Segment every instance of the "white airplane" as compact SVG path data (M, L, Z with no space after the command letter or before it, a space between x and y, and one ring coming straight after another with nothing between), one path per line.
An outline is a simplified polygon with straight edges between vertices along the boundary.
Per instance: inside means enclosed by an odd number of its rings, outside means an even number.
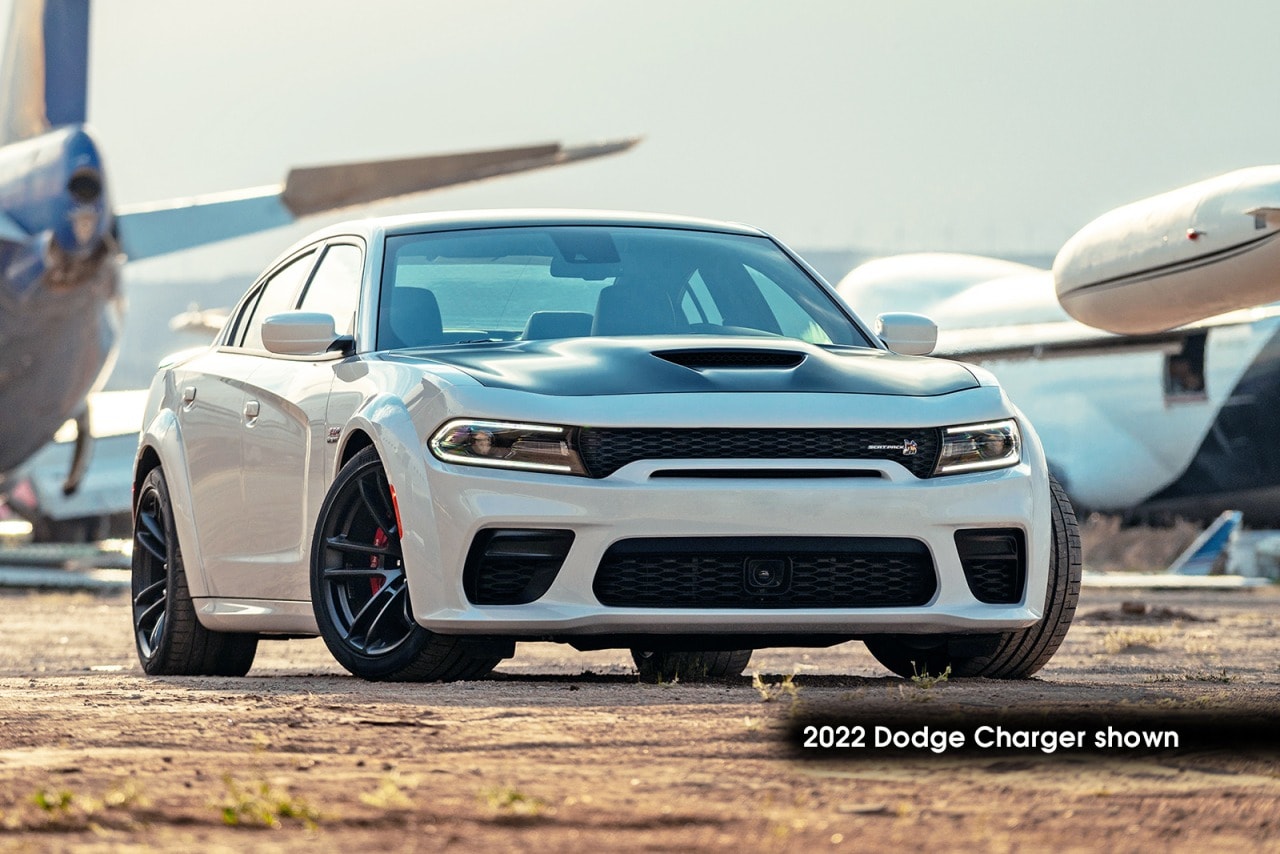
M1240 509L1251 526L1280 526L1280 303L1280 166L1242 170L1115 209L1089 224L1063 245L1050 271L989 258L934 254L892 256L858 266L837 285L840 293L863 317L898 308L928 313L941 327L936 354L980 363L993 371L1042 436L1051 467L1080 509L1122 513L1137 519L1179 516L1209 520L1228 509Z

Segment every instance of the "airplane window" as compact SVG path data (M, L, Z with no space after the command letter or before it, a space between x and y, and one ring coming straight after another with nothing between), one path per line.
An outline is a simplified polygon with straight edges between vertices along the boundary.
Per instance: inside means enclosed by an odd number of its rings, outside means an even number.
M355 312L358 301L363 268L363 256L359 247L349 244L331 245L324 255L304 295L300 306L302 310L328 313L335 318L335 329L338 335L349 335L353 333Z
M264 349L261 334L262 321L270 315L290 310L294 306L297 294L311 267L315 257L315 252L309 252L290 263L275 273L267 283L248 319L246 332L240 346L245 348L259 350Z
M1204 399L1206 395L1205 362L1205 335L1203 333L1185 338L1180 352L1167 355L1165 361L1164 390L1167 399Z

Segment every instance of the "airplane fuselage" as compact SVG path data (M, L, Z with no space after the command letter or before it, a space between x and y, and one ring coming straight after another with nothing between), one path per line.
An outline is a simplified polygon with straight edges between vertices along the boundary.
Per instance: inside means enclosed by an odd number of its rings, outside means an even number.
M1266 166L1240 170L1116 208L1091 222L1070 238L1058 253L1053 266L1057 298L1068 314L1093 327L1123 334L1145 334L1173 328L1221 313L1275 301L1280 295L1276 272L1280 263L1280 166Z
M1036 358L983 360L982 364L996 374L1009 395L1040 431L1049 462L1081 509L1120 513L1136 518L1213 518L1226 509L1242 509L1250 525L1280 525L1280 406L1280 316L1204 330L1200 389L1175 388L1170 382L1169 361L1180 357L1173 347Z

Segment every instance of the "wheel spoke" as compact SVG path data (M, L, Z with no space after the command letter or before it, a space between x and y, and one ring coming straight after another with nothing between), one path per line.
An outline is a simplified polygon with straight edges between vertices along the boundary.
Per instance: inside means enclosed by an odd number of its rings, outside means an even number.
M142 605L145 600L149 599L152 594L158 591L160 595L160 601L163 602L164 595L167 582L167 578L162 577L161 579L153 583L140 592L135 598L133 603L135 607Z
M359 479L359 491L363 502L377 524L390 536L395 528L394 517L386 503L384 487L376 482L371 489L368 476Z
M366 616L375 610L375 605L379 610L384 606L379 603L392 597L396 588L393 581L389 580L381 588L368 599L351 620L349 633L352 638L357 637L360 632L360 626L365 620ZM368 646L368 629L362 633Z
M161 616L156 623L162 622L165 604L165 600L163 597L153 603L140 613L137 618L136 623L139 628L146 626L158 611Z
M399 533L399 522L391 496L391 488L384 469L380 468L376 471L377 489L377 494L379 498L384 512L384 516L388 524L384 530L390 541L397 544L400 538Z
M142 528L136 532L135 539L152 557L163 564L167 561L167 551L163 531L154 515L150 513L138 513L138 521Z
M400 600L404 598L405 587L402 585L397 587L370 623L366 635L366 650L370 652L373 645L374 639L379 637L376 630L381 625L384 618L390 614L394 615L394 610ZM384 640L378 651L384 651L391 647L397 646L404 638L408 634L409 628L405 626L405 631L397 638L392 638L388 641Z
M365 579L379 577L386 577L388 570L383 568L354 566L343 566L327 568L322 571L323 576L326 580L333 579Z
M150 649L153 653L158 648L166 623L166 614L162 612L151 631L148 638Z
M383 556L397 558L401 556L401 552L397 544L398 540L391 540L385 548L374 545L355 542L344 536L326 538L326 545L337 550L352 553Z

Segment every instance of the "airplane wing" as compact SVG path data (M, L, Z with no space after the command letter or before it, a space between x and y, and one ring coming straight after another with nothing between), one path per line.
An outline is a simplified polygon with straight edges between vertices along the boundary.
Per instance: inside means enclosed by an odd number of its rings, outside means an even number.
M1215 327L1242 325L1280 315L1280 303L1257 308L1235 311L1165 332L1143 335L1124 335L1105 332L1075 321L1065 321L946 330L941 328L934 355L966 361L1061 358L1111 352L1155 351L1177 353L1188 334Z
M157 256L292 223L297 218L503 175L556 166L625 151L639 142L637 137L571 147L553 143L523 147L299 168L291 170L283 184L119 208L116 212L117 231L122 248L131 260Z
M934 355L971 362L1072 357L1119 352L1152 351L1177 354L1188 336L1212 327L1242 325L1280 315L1280 303L1236 310L1169 330L1145 334L1119 334L1093 327L1071 318L1057 302L1052 272L996 259L973 256L926 253L885 257L853 269L838 285L838 291L854 308L906 305L930 315L940 327Z

